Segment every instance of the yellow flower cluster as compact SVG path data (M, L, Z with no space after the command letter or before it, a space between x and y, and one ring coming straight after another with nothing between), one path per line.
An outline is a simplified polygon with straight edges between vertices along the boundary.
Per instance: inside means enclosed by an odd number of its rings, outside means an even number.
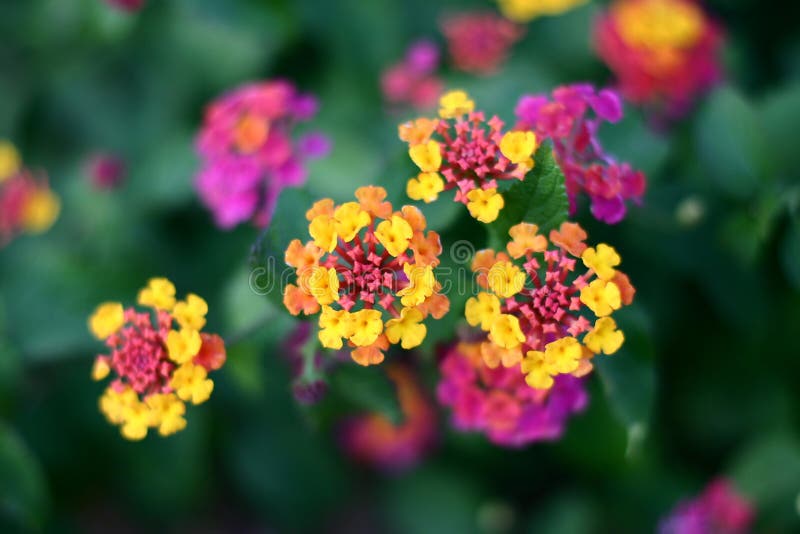
M495 367L501 363L506 367L519 365L530 386L539 389L551 388L555 376L566 373L582 376L592 370L590 359L597 353L614 354L624 342L624 336L610 316L614 311L631 302L635 291L624 274L616 269L621 260L615 249L605 243L593 248L582 243L587 234L575 223L564 223L559 230L551 231L549 240L539 233L535 224L521 223L509 229L510 238L505 252L481 251L476 254L471 268L478 274L478 282L485 290L468 300L465 311L467 322L487 333L487 340L480 349L487 366ZM574 273L576 261L572 258L580 259L587 271L580 275ZM585 317L587 309L597 317L593 327ZM512 259L526 259L522 268ZM546 266L545 272L540 274L540 266ZM558 247L548 250L550 242ZM582 344L577 337L584 333Z
M208 306L205 300L195 294L188 294L185 300L176 301L174 284L164 278L153 278L138 294L137 304L151 308L153 312L138 312L132 308L125 310L120 302L107 302L100 304L88 320L89 329L99 340L104 340L112 354L97 356L92 371L92 378L97 381L106 378L113 370L118 376L106 389L99 402L100 410L112 424L120 425L122 436L132 441L145 438L148 428L156 428L163 437L181 430L185 427L185 402L200 404L209 399L214 385L207 372L220 368L225 360L224 343L219 336L200 333L206 322Z
M621 38L630 46L664 52L691 47L700 39L705 27L704 14L696 2L684 0L621 0L612 6L612 15Z
M499 7L504 16L513 21L523 23L534 19L540 16L555 15L561 14L587 2L587 0L498 0Z
M449 300L441 294L433 270L442 251L439 235L432 231L425 232L426 220L417 207L405 206L399 211L394 211L390 203L385 201L386 191L379 187L362 187L355 192L357 201L336 205L329 198L317 201L307 213L311 240L305 243L295 239L288 246L285 256L286 263L296 269L297 284L288 284L284 294L284 305L294 315L319 313L319 340L324 347L339 350L347 344L355 361L363 365L380 363L389 344L399 344L404 348L412 348L421 344L428 332L423 320L429 315L438 319L449 310ZM434 153L420 152L421 160L435 159Z

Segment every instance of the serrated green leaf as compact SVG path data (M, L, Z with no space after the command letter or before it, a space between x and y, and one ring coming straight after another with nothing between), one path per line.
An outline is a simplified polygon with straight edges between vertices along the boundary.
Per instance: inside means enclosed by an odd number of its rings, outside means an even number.
M252 291L265 296L281 309L283 307L282 298L284 287L289 280L292 270L286 266L284 257L287 246L294 239L303 239L307 234L306 220L303 215L311 206L313 202L309 193L299 189L285 189L279 196L273 217L269 226L259 237L251 248L250 263L252 269L249 282Z
M752 194L765 174L763 129L755 109L742 95L732 88L722 88L714 93L701 113L695 129L695 139L698 159L702 169L717 186L729 195L746 198Z
M368 412L378 412L395 424L401 423L403 417L394 383L390 380L383 369L377 366L363 367L349 364L341 366L331 375L330 380L331 391L336 393L351 403L356 408Z
M503 242L507 239L509 228L521 222L528 222L538 225L541 233L557 227L568 218L568 202L565 185L565 178L555 159L550 141L545 141L535 153L535 166L526 176L524 180L516 183L503 193L505 204L497 220L489 225L490 230L494 239Z

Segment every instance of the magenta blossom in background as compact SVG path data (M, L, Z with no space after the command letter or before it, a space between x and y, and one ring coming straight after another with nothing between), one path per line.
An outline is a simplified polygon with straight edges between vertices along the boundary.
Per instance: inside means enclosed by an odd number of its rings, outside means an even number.
M197 137L197 148L202 160L202 166L196 177L196 186L201 200L212 212L218 226L227 229L249 220L261 227L269 224L277 197L282 187L301 186L306 180L306 160L325 156L330 149L330 141L320 133L309 134L297 140L293 139L294 127L298 122L313 119L319 106L313 96L299 93L290 82L278 80L247 84L227 93L209 105L206 111L203 125Z
M142 8L145 4L145 0L106 0L106 3L116 8L127 11L131 12L136 11Z
M456 68L465 72L476 74L487 75L494 73L507 58L510 48L524 35L524 29L504 18L490 12L459 13L446 19L442 24L442 31L447 40L449 53Z
M98 190L109 190L114 189L120 185L124 181L127 171L125 161L116 155L111 153L98 153L91 156L86 163L86 173L92 186Z
M522 97L516 106L517 129L534 131L540 141L548 138L552 140L556 158L565 176L571 215L577 211L577 197L583 193L590 197L592 214L599 220L611 224L621 221L627 212L626 202L632 200L639 203L646 187L646 180L643 173L605 153L596 135L602 122L617 123L623 116L621 100L616 92L608 89L597 91L589 84L575 84L557 88L552 93L552 100L545 95L527 95Z
M434 106L443 88L443 83L436 73L439 63L440 55L438 47L430 41L422 40L413 44L408 50L404 59L400 62L389 67L382 73L380 82L383 95L387 103L394 105L408 105L416 109L426 109Z
M743 534L749 531L753 521L755 513L751 504L735 490L729 481L722 479L717 479L709 484L701 494L693 499L682 501L675 507L668 517L661 521L658 530L659 534Z
M453 409L453 424L459 431L476 431L484 433L493 444L510 447L521 447L537 441L552 441L560 438L570 417L584 409L589 400L582 379L567 375L558 376L551 390L537 390L526 384L524 375L516 368L489 368L482 359L479 343L461 343L446 354L439 367L442 377L437 388L438 402Z

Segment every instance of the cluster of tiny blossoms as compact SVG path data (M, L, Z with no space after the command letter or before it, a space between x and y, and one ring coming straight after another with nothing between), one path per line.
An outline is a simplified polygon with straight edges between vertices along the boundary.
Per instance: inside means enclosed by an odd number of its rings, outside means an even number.
M289 245L285 255L286 263L296 269L297 283L286 286L283 303L292 314L319 315L319 340L325 348L341 349L345 340L352 349L352 359L363 366L382 362L390 344L399 344L406 350L420 345L428 332L423 320L429 315L440 319L449 309L449 299L441 294L433 270L442 251L439 235L433 231L425 232L426 221L419 209L409 205L396 212L386 199L386 191L380 187L360 187L355 194L358 202L347 202L338 206L330 199L319 200L307 213L311 240L305 243L295 238Z
M591 211L596 218L610 224L619 222L626 215L626 200L640 201L646 187L645 174L632 168L628 163L616 161L614 157L605 153L596 134L603 121L614 123L622 119L622 104L616 92L608 89L597 91L589 84L575 84L557 88L552 93L552 100L545 95L525 95L519 101L515 111L518 119L517 128L521 130L533 130L539 139L548 138L552 140L556 159L563 172L572 214L577 210L577 199L580 194L587 194L591 200Z
M286 81L268 81L245 85L225 94L207 108L203 126L197 137L197 148L204 163L196 178L196 186L201 200L212 212L218 226L228 229L249 220L258 226L265 226L269 223L278 194L283 187L302 185L306 179L305 160L326 154L330 142L321 134L310 134L297 141L293 140L293 129L298 122L313 119L318 107L314 96L298 93L293 84Z
M467 12L454 15L445 19L442 25L442 31L447 41L449 52L455 68L470 73L485 75L493 74L506 59L510 49L523 35L524 29L509 21L490 12Z
M442 90L443 83L436 73L439 62L439 50L436 44L426 40L420 40L411 45L402 61L387 68L381 75L381 87L384 98L391 105L409 105L417 109L427 109L433 107Z
M399 138L409 144L409 156L420 169L419 174L407 182L407 193L410 198L428 203L435 201L442 191L456 189L455 200L466 205L471 215L478 220L487 223L495 221L504 205L504 199L498 191L498 180L521 180L534 165L532 156L537 146L536 135L530 131L510 131L503 134L503 123L496 115L487 121L483 112L475 111L475 104L464 91L453 91L441 96L439 118L421 118L399 125Z
M550 16L559 15L576 7L585 3L588 0L497 0L500 10L504 16L514 21L524 23L541 16Z
M481 353L485 363L491 368L520 366L529 386L538 389L550 389L556 376L563 374L586 375L593 367L590 361L599 352L609 355L617 352L625 339L611 315L616 310L632 302L635 291L625 274L615 269L622 261L614 248L603 243L594 248L585 245L586 233L578 224L566 222L557 230L550 231L549 240L539 233L536 225L522 222L509 230L512 239L506 246L507 253L485 250L477 252L472 265L479 284L485 290L468 300L465 312L468 323L488 333L487 340L481 344ZM576 272L578 258L586 269L581 275ZM589 312L598 318L592 323L589 319ZM513 260L523 261L521 268Z
M57 219L60 209L60 200L50 188L46 178L37 178L30 172L23 168L19 154L14 145L6 141L0 141L0 248L22 233L40 233L49 229Z
M416 464L433 445L436 439L437 424L435 410L410 368L400 364L392 364L387 367L387 375L396 386L398 399L402 413L402 423L395 424L381 414L375 413L359 416L347 420L340 426L339 439L345 451L358 462L364 463L385 471L397 471L409 468Z
M667 118L679 116L687 111L698 94L707 90L721 78L721 64L720 55L722 35L718 26L709 20L698 3L693 0L616 0L607 13L597 20L594 35L595 46L599 55L613 72L624 96L631 102L650 105Z
M476 431L485 433L493 444L510 447L521 447L538 441L559 439L563 433L567 422L572 415L583 410L587 403L588 397L582 379L567 375L557 376L551 389L533 389L526 384L522 374L518 370L499 366L491 368L483 361L481 343L460 343L449 351L438 366L442 376L437 388L438 402L453 409L453 424L459 431Z
M658 534L742 534L749 532L755 516L755 512L751 503L737 492L729 481L722 479L716 479L709 484L701 494L693 499L680 502L667 518L662 520L658 529Z
M176 301L174 284L163 278L152 278L138 296L138 305L151 308L143 311L114 302L107 302L98 306L88 323L90 331L107 346L110 352L96 357L92 373L94 380L102 380L113 372L114 378L99 400L100 409L110 423L120 426L122 435L129 440L140 440L146 436L149 428L157 428L161 436L168 436L186 427L185 412L185 401L200 405L210 397L214 384L207 374L222 367L226 358L224 342L218 335L201 332L206 322L207 304L201 297L189 293L184 301Z

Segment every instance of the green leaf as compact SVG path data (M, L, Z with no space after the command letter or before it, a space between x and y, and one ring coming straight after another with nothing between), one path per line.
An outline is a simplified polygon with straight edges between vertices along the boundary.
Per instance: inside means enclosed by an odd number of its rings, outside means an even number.
M615 316L626 337L625 343L619 351L611 356L600 355L594 359L594 364L601 381L613 414L626 429L628 442L626 454L629 458L636 455L647 434L655 395L655 373L652 363L652 348L647 326L647 318L641 310L634 306L624 310Z
M729 195L742 198L746 198L754 192L765 172L764 159L764 140L763 131L756 110L742 95L732 88L722 88L714 93L701 113L695 131L695 140L700 166L716 185Z
M797 149L796 140L796 128L800 118L800 84L796 84L772 95L763 103L762 114L767 146L770 150L771 162L775 170L780 176L791 177L793 172L800 166L800 153Z
M249 282L251 289L258 294L266 296L279 308L283 308L282 297L285 286L291 278L293 270L286 266L284 257L287 246L294 239L304 239L307 235L306 219L303 215L312 205L311 195L305 191L291 188L281 192L269 227L261 234L252 247L250 257L251 271Z
M513 185L503 194L505 205L496 221L488 226L495 240L506 241L511 227L521 222L533 223L539 226L540 232L546 232L557 227L568 218L568 201L565 186L565 178L554 157L551 143L547 141L540 146L535 155L535 166L526 176L524 180Z
M0 527L11 525L32 529L41 527L48 504L47 488L43 472L36 458L13 429L0 421Z
M395 424L401 423L403 417L394 383L388 378L383 369L378 366L363 367L351 364L347 364L339 367L330 377L331 392L335 392L354 406L362 411L380 413Z
M788 230L781 246L781 261L785 274L789 280L796 289L800 290L800 217L792 219Z

